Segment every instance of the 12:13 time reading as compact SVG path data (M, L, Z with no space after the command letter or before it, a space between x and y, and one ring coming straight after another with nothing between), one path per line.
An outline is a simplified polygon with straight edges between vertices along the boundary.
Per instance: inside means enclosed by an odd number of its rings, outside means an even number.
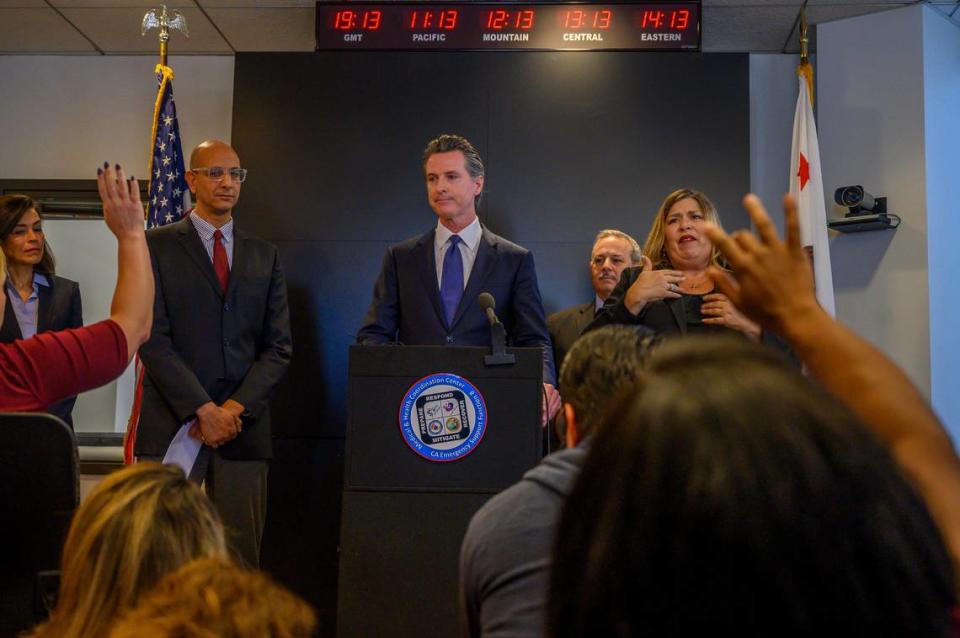
M534 27L535 10L527 10L509 11L501 9L493 10L487 12L486 28L492 30L514 29L521 30L528 30Z

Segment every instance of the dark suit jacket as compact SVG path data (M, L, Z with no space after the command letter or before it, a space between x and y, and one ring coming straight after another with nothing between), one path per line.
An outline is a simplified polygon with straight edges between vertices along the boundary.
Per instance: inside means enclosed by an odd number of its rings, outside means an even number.
M78 283L62 277L47 275L50 286L38 286L38 302L37 333L55 331L83 326L81 297ZM7 343L24 338L21 331L11 304L8 298L0 331L0 343ZM73 428L72 412L76 399L75 395L48 406L47 411L60 418Z
M434 249L434 230L390 247L383 260L381 271L374 288L372 301L357 338L359 343L366 345L384 344L490 346L490 328L486 315L477 302L480 292L490 292L497 302L496 312L505 328L511 345L519 347L542 347L544 360L543 372L544 382L556 385L552 353L532 255L529 251L483 228L476 258L460 304L450 327L446 325L439 294Z
M277 248L234 227L233 263L226 295L222 294L210 259L190 219L185 219L147 232L156 285L152 335L138 351L146 369L141 412L135 448L136 454L162 456L178 428L193 416L198 407L211 400L219 405L230 397L245 406L244 427L240 435L219 449L223 457L233 459L264 459L272 457L269 403L273 390L285 374L292 352L286 287Z
M627 291L642 271L642 267L628 267L622 273L617 286L606 300L602 310L588 327L587 331L606 325L622 324L635 325L643 325L658 334L685 334L687 330L687 323L682 299L676 298L665 299L647 304L638 315L633 315L626 307L623 301ZM796 362L789 347L779 336L764 329L761 335L761 342L785 353L792 360ZM731 333L738 333L732 329Z
M547 327L553 346L554 359L557 369L558 381L560 371L564 358L574 343L594 319L595 302L591 302L571 307L552 314L547 317Z

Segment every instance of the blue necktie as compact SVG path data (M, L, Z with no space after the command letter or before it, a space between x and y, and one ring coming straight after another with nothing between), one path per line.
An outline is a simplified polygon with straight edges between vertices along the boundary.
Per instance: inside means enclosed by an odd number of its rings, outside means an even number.
M458 244L463 240L457 235L452 235L449 240L450 246L444 255L440 289L440 294L447 326L450 327L463 294L463 286L464 278L462 257Z

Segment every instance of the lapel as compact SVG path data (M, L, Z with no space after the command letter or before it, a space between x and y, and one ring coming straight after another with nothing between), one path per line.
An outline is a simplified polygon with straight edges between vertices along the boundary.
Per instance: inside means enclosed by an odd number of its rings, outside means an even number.
M437 282L436 260L434 250L435 228L422 235L414 247L414 261L419 269L418 276L423 283L428 297L441 325L445 325L444 315L439 295L439 288Z
M216 276L212 263L195 228L187 215L181 220L177 222L177 237L181 246L209 282L215 293L222 298L219 281Z
M9 295L4 287L0 294L5 294L7 297L2 325L0 325L0 343L6 343L21 339L23 336L10 301Z
M247 258L247 235L238 229L234 220L233 243L234 241L232 263L226 294L226 298L229 299L243 277L249 260Z
M687 330L686 317L682 298L669 298L663 300L673 315L675 321L676 321L680 334L686 334Z
M47 331L51 320L53 311L54 285L53 275L47 275L49 286L38 285L38 305L37 328L37 333Z
M580 307L580 309L576 316L575 327L577 336L581 336L588 325L593 321L595 314L595 305L592 301Z
M482 226L482 233L477 253L466 288L450 326L451 330L458 323L470 305L482 291L488 276L492 271L499 258L495 236ZM502 299L497 302L502 303Z

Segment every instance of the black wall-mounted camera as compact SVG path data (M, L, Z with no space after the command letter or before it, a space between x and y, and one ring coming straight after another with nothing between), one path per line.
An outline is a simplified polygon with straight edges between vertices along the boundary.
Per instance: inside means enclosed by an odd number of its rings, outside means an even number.
M859 185L838 187L835 192L834 199L838 205L848 208L848 212L844 218L830 220L827 225L830 229L845 233L862 232L875 230L894 229L900 224L900 217L896 215L887 213L886 197L876 197L865 191L863 187Z

